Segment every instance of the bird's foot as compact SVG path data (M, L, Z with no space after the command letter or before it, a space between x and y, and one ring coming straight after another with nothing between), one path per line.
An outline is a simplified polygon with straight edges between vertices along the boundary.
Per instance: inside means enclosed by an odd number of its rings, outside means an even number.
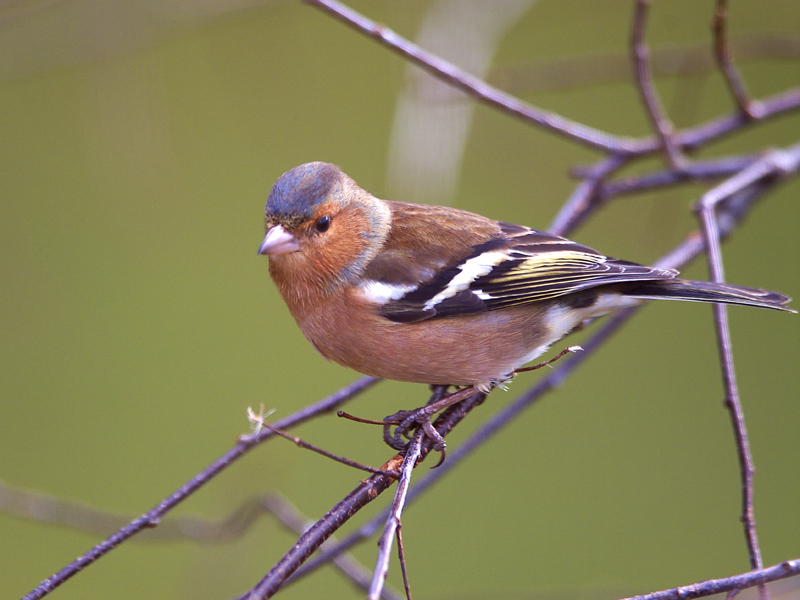
M411 410L403 410L384 418L384 441L391 447L397 450L403 449L411 438L415 430L421 427L432 443L432 449L442 453L442 458L436 466L444 460L446 444L444 439L431 422L431 417L440 411L477 393L487 393L473 386L466 387L445 396L447 386L435 386L433 395L426 406ZM392 426L396 426L392 434Z

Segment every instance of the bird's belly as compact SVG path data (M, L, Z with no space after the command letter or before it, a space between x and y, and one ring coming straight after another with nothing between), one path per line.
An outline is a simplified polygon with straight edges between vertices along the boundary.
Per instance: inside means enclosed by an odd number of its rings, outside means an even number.
M365 374L395 380L433 384L476 385L486 388L492 383L506 380L515 369L534 359L568 332L559 327L557 332L542 326L542 315L554 305L526 306L463 316L436 318L414 323L396 323L370 313L354 311L320 311L315 322L297 320L305 335L326 358ZM363 318L341 319L342 314L362 314Z

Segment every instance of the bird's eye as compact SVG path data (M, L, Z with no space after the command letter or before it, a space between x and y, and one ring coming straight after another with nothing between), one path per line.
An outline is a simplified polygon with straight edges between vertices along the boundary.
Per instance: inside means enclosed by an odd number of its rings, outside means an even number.
M316 221L315 225L315 229L320 233L324 233L329 229L331 220L329 216L323 216Z

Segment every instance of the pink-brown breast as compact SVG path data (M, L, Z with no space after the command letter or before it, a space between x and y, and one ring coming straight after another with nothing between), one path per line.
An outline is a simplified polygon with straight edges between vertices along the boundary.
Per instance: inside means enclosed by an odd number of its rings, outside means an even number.
M436 318L415 323L396 323L379 316L373 307L365 305L355 292L333 296L329 301L315 303L315 308L301 310L287 299L287 304L303 333L326 358L365 374L396 380L422 383L463 385L478 384L486 387L489 382L503 381L517 368L523 364L531 351L547 343L547 332L536 326L544 306L531 305L468 316ZM359 304L357 311L352 304Z

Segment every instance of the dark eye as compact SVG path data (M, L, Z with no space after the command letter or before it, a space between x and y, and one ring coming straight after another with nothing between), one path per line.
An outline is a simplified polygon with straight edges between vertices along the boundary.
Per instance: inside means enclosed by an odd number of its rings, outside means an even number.
M324 233L329 229L331 220L329 216L323 216L316 221L315 225L315 229L320 233Z

